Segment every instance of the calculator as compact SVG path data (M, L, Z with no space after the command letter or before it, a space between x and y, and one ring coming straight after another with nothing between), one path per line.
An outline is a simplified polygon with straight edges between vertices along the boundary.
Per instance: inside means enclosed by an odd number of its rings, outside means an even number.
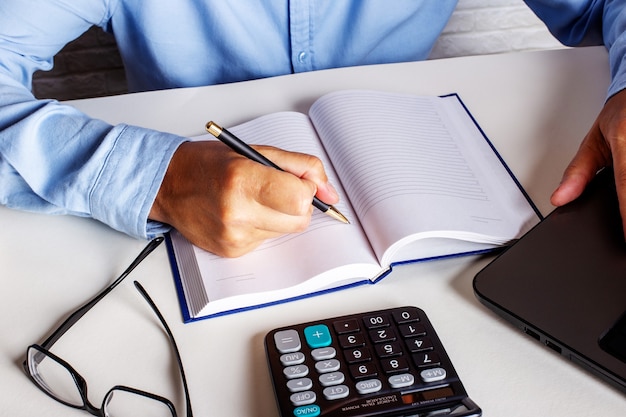
M281 417L314 417L318 416L337 417L387 416L418 417L443 416L482 416L482 411L469 397L432 325L422 309L408 306L325 319L272 330L265 336L265 347L275 393Z

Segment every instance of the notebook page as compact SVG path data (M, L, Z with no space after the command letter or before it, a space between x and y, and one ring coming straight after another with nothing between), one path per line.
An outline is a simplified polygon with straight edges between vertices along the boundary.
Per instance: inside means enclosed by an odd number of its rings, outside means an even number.
M395 244L393 251L424 236L446 240L459 239L492 245L500 245L520 236L536 218L534 211L456 97L417 96L367 91L344 91L330 94L315 102L310 111L310 116L377 255L381 260L384 253ZM407 255L417 253L409 247L381 262L406 260Z

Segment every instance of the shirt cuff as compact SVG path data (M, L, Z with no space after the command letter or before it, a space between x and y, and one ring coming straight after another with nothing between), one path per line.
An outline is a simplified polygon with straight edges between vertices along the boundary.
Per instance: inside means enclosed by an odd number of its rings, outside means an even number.
M90 210L93 218L103 222L113 228L135 237L146 238L169 230L169 226L156 222L148 222L148 216L173 155L180 145L189 139L175 135L127 125L115 127L121 130L103 166L89 198Z

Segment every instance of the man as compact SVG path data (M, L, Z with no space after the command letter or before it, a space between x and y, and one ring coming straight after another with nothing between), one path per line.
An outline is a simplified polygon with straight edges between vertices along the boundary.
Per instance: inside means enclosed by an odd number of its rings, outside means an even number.
M183 0L172 2L117 0L2 0L0 10L0 203L9 207L42 212L90 216L130 235L144 237L175 227L193 243L222 256L238 256L249 251L268 238L305 229L310 219L313 195L332 205L338 198L317 158L270 148L259 149L289 173L269 169L237 155L220 143L192 143L178 136L127 125L110 126L53 101L36 101L29 90L33 71L50 68L53 56L66 44L95 24L115 34L132 90L136 91L223 83L333 67L425 59L456 4L456 0L261 1ZM570 0L550 1L530 0L526 1L563 43L574 45L603 42L609 48L613 80L607 102L551 200L559 206L577 197L599 167L614 164L623 215L626 219L626 109L626 66L625 1Z

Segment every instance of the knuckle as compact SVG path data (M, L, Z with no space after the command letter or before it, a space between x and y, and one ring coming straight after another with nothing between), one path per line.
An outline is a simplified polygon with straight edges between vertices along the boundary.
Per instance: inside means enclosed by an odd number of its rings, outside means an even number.
M227 229L220 239L221 255L228 258L238 257L247 253L256 247L258 243L251 240L249 234L241 232L236 229Z
M310 192L303 191L302 193L292 195L290 199L290 214L297 216L304 217L308 218L312 212L312 196Z
M304 216L300 221L296 223L294 229L296 233L304 232L309 226L311 221L311 217L309 216Z
M248 160L235 160L234 162L228 165L222 180L224 189L231 194L236 193L240 193L248 181L249 175L247 168Z
M312 155L308 155L308 161L310 168L318 172L325 172L324 166L322 160L317 157Z

